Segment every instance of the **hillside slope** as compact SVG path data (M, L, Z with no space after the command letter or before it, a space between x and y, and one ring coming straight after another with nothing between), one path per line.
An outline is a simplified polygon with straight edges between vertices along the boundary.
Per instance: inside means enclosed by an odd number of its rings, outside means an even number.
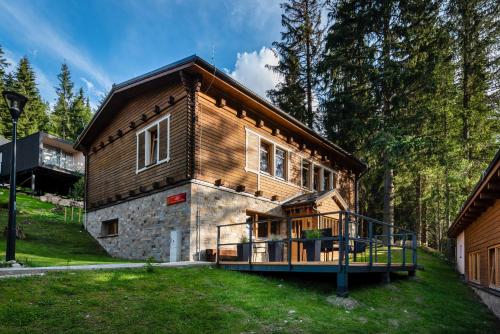
M116 262L121 260L111 258L87 232L77 223L64 223L64 212L52 204L43 202L24 194L17 193L17 223L22 229L26 235L26 240L16 240L16 258L18 262L25 263L30 266L72 265ZM6 242L3 232L7 224L8 214L7 204L8 200L8 189L0 188L0 262L5 259L5 252Z

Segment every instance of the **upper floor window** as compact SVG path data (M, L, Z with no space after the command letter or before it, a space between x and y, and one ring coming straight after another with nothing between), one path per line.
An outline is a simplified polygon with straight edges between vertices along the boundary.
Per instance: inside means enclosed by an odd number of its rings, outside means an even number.
M324 190L329 190L333 189L332 184L332 172L327 170L324 170L323 175L323 180Z
M260 149L260 171L266 173L270 174L271 172L271 144L261 140Z
M280 148L276 148L275 153L275 176L282 179L285 179L286 173L285 175L286 163L286 152Z
M170 115L169 115L149 125L145 128L137 132L137 173L147 168L169 160L170 128Z
M302 187L310 189L311 169L311 163L307 161L303 160L302 163Z

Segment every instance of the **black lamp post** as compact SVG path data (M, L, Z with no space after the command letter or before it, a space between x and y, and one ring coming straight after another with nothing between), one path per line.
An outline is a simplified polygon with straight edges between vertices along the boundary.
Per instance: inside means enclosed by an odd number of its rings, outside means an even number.
M17 122L21 114L28 99L24 96L15 92L5 91L4 90L3 95L9 109L12 119L13 126L12 133L12 144L11 163L10 180L9 203L8 233L7 234L6 261L15 260L16 225L16 158Z

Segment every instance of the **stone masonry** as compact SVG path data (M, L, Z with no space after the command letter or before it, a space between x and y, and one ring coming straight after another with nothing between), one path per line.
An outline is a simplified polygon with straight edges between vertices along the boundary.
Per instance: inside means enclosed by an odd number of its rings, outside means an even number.
M277 216L284 216L279 203L207 184L202 182L194 181L178 187L121 203L87 213L86 227L89 232L102 246L109 254L115 257L129 259L145 259L152 257L159 261L170 261L170 234L175 229L181 229L181 254L179 258L182 261L204 260L205 250L209 248L215 249L217 240L217 225L245 222L247 210L271 214ZM247 226L243 225L239 228L222 228L221 233L221 242L238 242L242 235L248 235ZM101 227L103 221L118 219L118 236L102 237ZM184 192L187 194L186 202L167 206L166 197Z

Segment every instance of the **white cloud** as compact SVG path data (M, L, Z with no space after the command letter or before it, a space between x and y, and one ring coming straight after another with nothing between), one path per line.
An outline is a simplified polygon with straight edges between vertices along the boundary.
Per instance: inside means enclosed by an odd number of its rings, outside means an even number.
M18 29L26 40L28 40L32 48L37 46L36 50L41 49L54 54L54 56L64 59L69 63L93 78L103 87L107 89L111 87L112 83L108 76L94 64L90 60L83 51L64 39L57 30L52 27L50 23L41 19L25 6L19 8L14 5L14 2L0 1L0 20L14 29Z
M238 53L234 70L229 73L232 77L263 97L266 97L266 93L269 89L273 89L281 80L279 75L266 67L266 65L274 66L278 64L278 59L274 52L271 49L264 47L259 51Z

